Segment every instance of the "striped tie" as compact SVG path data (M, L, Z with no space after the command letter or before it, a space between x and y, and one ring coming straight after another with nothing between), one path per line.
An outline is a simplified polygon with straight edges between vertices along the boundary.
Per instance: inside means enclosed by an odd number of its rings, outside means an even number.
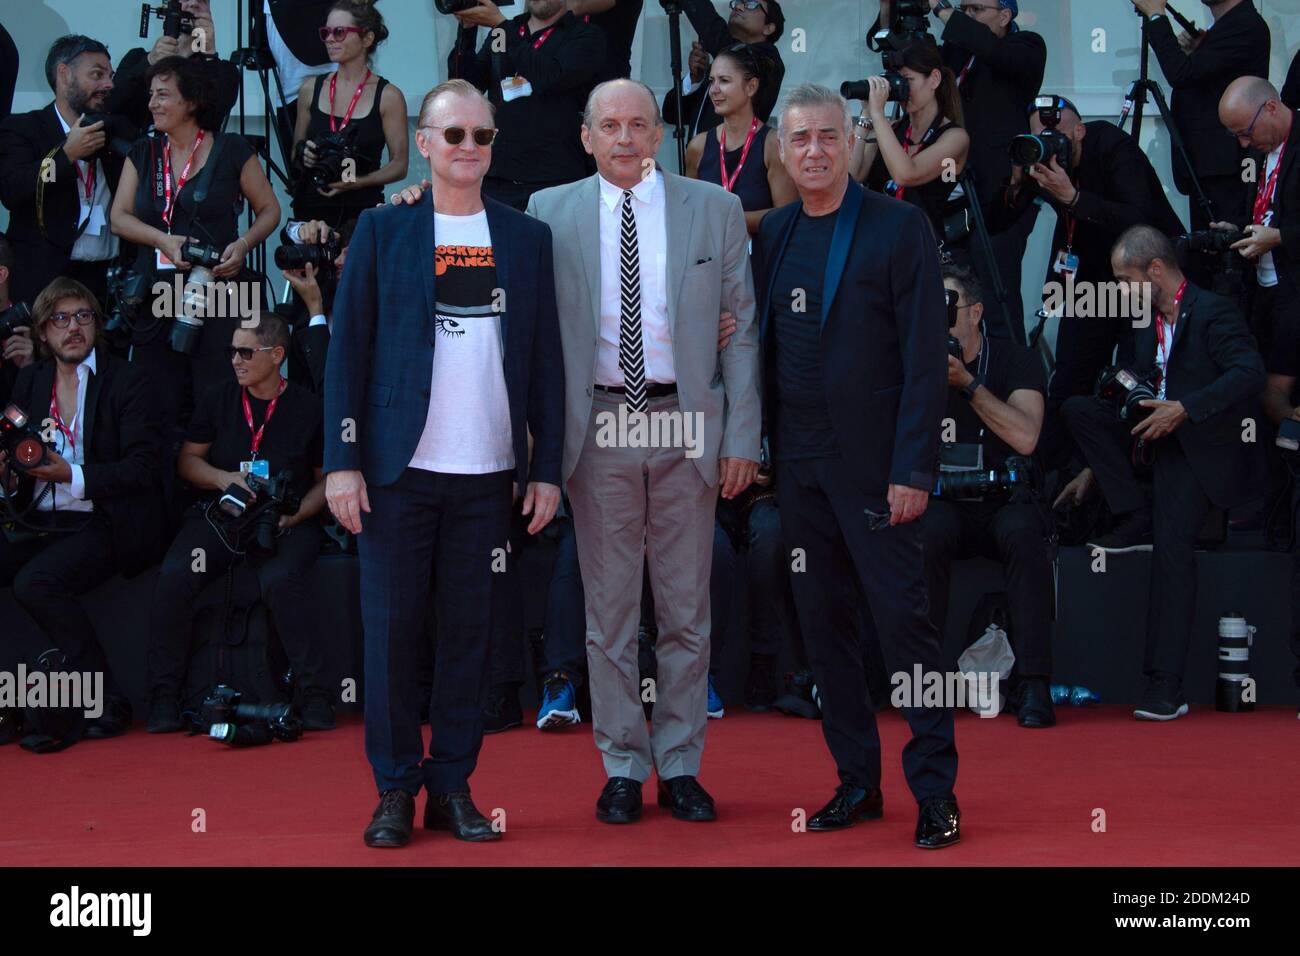
M619 365L624 377L626 404L631 412L644 412L647 407L643 342L642 338L639 257L636 224L633 212L631 191L624 190L623 194L620 251L621 273L621 305Z

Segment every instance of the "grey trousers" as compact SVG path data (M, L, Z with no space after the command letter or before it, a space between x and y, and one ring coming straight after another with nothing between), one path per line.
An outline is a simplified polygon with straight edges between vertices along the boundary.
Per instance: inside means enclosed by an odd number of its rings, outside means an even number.
M699 774L707 717L707 676L710 654L710 577L717 488L708 486L683 447L603 447L596 441L603 413L617 415L621 397L597 390L583 451L566 487L571 505L586 606L586 642L594 735L607 775L645 781L654 769L661 779ZM646 560L656 610L658 682L648 689L640 685L637 638L643 570ZM648 413L679 411L675 394L650 400ZM648 730L642 700L654 700L653 720Z

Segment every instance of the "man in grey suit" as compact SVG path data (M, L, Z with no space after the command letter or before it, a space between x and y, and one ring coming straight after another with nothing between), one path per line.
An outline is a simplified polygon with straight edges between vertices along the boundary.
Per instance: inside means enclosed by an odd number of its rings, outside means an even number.
M527 211L550 225L554 239L556 285L566 380L565 444L562 471L572 507L586 601L588 657L594 732L609 779L597 803L597 819L611 823L634 822L641 814L641 785L654 769L659 777L658 801L681 820L715 820L714 801L697 781L704 739L710 636L709 582L716 496L736 497L757 473L760 443L759 354L745 222L740 200L717 186L669 174L653 163L664 133L657 102L647 87L629 79L597 85L589 98L580 136L597 163L598 175L533 194ZM637 660L637 632L644 561L648 561L658 627L658 677L652 725L647 732ZM717 351L718 315L733 313L737 328L728 348Z

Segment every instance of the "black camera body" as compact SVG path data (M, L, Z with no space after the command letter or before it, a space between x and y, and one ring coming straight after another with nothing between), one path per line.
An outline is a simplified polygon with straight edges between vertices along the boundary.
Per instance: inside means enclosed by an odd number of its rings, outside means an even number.
M0 413L0 448L6 452L8 465L19 471L25 471L42 466L49 461L48 449L40 433L31 422L26 412L15 404L10 403Z
M435 0L435 6L438 12L449 15L459 13L479 5L478 0ZM513 5L514 0L501 0L495 4L500 7Z
M903 65L901 51L908 45L918 42L935 43L934 37L929 33L929 4L923 0L897 0L891 7L889 25L870 37L881 53L884 70L880 75L890 84L887 102L905 103L910 95L910 84L899 72ZM843 82L840 92L847 99L867 99L869 88L866 80Z
M1108 366L1102 370L1098 377L1096 388L1096 397L1115 403L1120 420L1134 425L1150 415L1152 409L1140 405L1140 401L1156 399L1159 389L1158 377L1143 378L1131 369L1118 366Z
M1243 297L1247 286L1245 277L1252 266L1241 254L1230 247L1245 236L1236 226L1225 229L1209 229L1193 231L1180 236L1177 241L1177 250L1180 260L1186 261L1190 256L1215 257L1212 273L1211 291L1240 301Z
M1205 254L1221 254L1230 252L1233 244L1243 238L1242 231L1234 226L1226 229L1210 229L1198 230L1179 236L1178 243L1181 251Z
M129 154L132 145L139 135L139 131L124 117L114 114L99 112L86 112L78 125L85 127L103 121L103 131L105 135L105 143L97 155L100 155L106 151L124 158Z
M248 746L269 743L274 739L290 742L298 740L302 734L301 722L296 716L291 705L284 703L256 704L244 703L238 690L223 684L216 686L200 705L197 721L199 729L214 739L236 746Z
M142 4L140 17L139 38L144 39L148 37L149 21L151 14L164 21L163 35L175 39L183 33L188 34L192 32L194 24L193 18L183 11L180 0L166 0L165 4L152 7L147 3Z
M311 182L319 190L327 190L333 183L342 181L345 163L350 159L355 164L360 160L355 145L359 127L352 124L340 130L313 140L317 161L308 171Z
M0 342L12 337L17 327L31 327L32 317L30 309L24 302L12 302L10 306L0 313Z
M265 479L253 474L245 475L245 481L257 498L253 497L239 485L231 484L216 503L208 509L209 517L222 526L223 532L241 548L266 554L275 553L280 516L295 514L301 506L302 496L293 485L293 471L286 469L274 476Z
M335 270L334 262L342 252L342 243L337 234L331 231L329 239L324 243L297 243L279 246L275 251L274 260L277 267L282 270L302 270L308 265L313 265L318 278L332 275Z
M1025 133L1012 137L1008 148L1013 163L1026 169L1035 164L1050 165L1051 159L1055 157L1061 169L1068 171L1071 166L1073 151L1073 142L1056 129L1061 119L1063 109L1074 107L1059 96L1045 95L1035 98L1034 107L1045 129L1039 134Z
M192 239L182 245L181 253L184 260L193 267L202 267L208 269L214 268L222 261L222 251L210 244Z
M966 471L942 471L938 474L932 496L951 500L979 498L992 494L1010 494L1020 489L1033 490L1035 478L1035 467L1033 459L1027 456L1008 456L1001 468L985 469Z

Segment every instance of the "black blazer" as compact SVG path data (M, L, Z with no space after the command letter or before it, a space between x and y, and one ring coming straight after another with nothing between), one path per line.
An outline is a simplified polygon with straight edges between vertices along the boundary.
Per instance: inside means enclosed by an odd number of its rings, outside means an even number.
M1198 177L1240 177L1243 153L1235 138L1218 120L1218 104L1225 90L1234 79L1246 75L1268 77L1271 31L1250 0L1246 0L1228 12L1207 31L1200 46L1188 55L1180 49L1169 17L1160 17L1149 27L1150 44L1172 89L1170 111ZM1192 195L1192 181L1178 151L1171 153L1175 185L1182 194Z
M1254 338L1233 301L1189 284L1182 299L1168 363L1167 399L1181 401L1189 418L1162 442L1177 438L1200 485L1215 505L1226 509L1258 498L1266 488L1261 444L1242 441L1243 419L1253 419L1257 428L1263 420L1258 397L1265 387L1266 372ZM1138 368L1156 368L1157 333L1154 317L1146 326L1134 330Z
M1273 249L1273 257L1278 276L1278 289L1275 308L1283 308L1300 319L1300 114L1293 112L1291 128L1281 160L1272 203L1272 225L1280 229L1282 243ZM1258 181L1264 179L1267 156L1257 153L1258 159L1256 168ZM1252 201L1248 208L1253 208L1253 192Z
M87 385L84 415L85 461L82 466L87 496L110 521L115 562L126 576L137 574L159 559L168 543L169 529L160 480L162 466L160 405L142 367L124 362L100 346L95 352L96 370ZM47 415L55 372L55 360L48 358L23 368L15 385L12 400L38 422ZM35 480L22 476L19 483L19 504L24 506L30 501Z
M931 490L947 394L946 305L934 235L927 218L919 208L863 189L850 181L838 215L824 279L821 344L822 373L831 422L842 456L856 484L868 495L883 498L890 483ZM803 203L797 202L773 210L763 220L752 257L766 377L766 432L774 436L778 406L775 385L775 344L770 323L772 284Z

